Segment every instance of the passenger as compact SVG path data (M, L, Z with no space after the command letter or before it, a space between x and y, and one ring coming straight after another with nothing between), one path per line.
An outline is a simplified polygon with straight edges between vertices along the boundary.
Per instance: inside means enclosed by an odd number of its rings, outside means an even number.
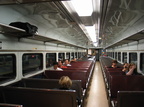
M67 68L67 66L65 66L64 67L63 62L64 61L60 60L58 62L58 67L61 68Z
M77 60L78 59L74 58L70 61L73 62L77 62Z
M61 85L60 89L64 89L69 90L71 88L72 84L72 83L71 79L67 76L62 76L59 81L60 87Z
M52 66L49 70L57 70L64 71L62 69L58 67L58 62L54 62L53 64L53 68Z
M64 64L66 66L71 66L70 61L67 59L65 59Z
M124 63L123 66L122 72L123 71L124 72L128 72L129 68L129 64L128 63Z
M118 68L117 63L118 63L117 60L113 60L112 63L112 65L107 68ZM106 65L106 67L107 67L107 66Z
M70 89L72 85L72 80L67 76L62 76L59 81L59 83L61 87L58 89L67 90L73 90L71 89ZM80 97L79 99L77 96L77 101L79 106L81 103Z
M136 65L133 63L131 63L130 65L129 63L129 67L127 73L126 71L126 75L131 75L136 74L135 67L136 69Z
M112 62L112 66L110 67L115 68L119 67L117 65L117 62L118 64L117 60L113 60Z

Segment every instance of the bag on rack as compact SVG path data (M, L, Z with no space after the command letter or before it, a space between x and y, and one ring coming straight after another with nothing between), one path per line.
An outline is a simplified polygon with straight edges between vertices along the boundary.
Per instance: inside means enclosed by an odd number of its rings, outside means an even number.
M25 22L13 22L8 25L19 28L24 30L29 34L31 35L29 36L32 36L38 32L38 27L35 26L30 24L31 23Z

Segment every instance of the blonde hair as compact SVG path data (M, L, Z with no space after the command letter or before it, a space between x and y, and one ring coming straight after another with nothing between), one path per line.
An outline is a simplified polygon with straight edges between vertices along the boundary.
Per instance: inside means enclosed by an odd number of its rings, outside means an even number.
M131 66L136 66L136 64L134 63L130 63L129 65L129 69Z
M72 82L70 78L67 76L62 76L59 81L59 83L62 87L63 88L70 88L72 86Z

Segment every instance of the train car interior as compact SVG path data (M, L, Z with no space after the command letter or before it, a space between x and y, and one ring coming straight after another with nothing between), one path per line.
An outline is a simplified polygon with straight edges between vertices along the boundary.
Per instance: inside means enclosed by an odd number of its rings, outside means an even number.
M0 107L144 107L144 42L144 0L0 0ZM64 89L60 84L61 77L69 77L69 85L64 85Z

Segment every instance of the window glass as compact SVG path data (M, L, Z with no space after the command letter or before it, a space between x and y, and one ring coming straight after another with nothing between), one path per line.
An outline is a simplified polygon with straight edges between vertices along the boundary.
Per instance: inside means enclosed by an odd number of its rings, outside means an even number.
M76 51L75 54L75 58L78 58L77 53Z
M71 59L75 58L74 57L74 52L72 52L71 55Z
M83 57L87 54L85 52L82 52L82 57Z
M33 53L31 54L24 54L22 57L22 67L23 73L24 75L31 72L41 70L43 66L42 64L43 60L43 55L38 53Z
M141 53L140 56L140 69L144 74L144 53Z
M0 83L4 82L5 80L14 79L16 76L16 59L15 55L11 54L8 55L7 53L7 55L5 54L6 55L0 54Z
M70 59L70 53L66 53L66 59Z
M127 53L125 52L123 52L123 58L122 59L123 63L127 63Z
M108 52L104 55L110 56L110 52Z
M109 56L111 57L111 52L109 52L108 55Z
M137 64L137 53L129 53L129 63L133 63Z
M113 57L113 53L111 51L110 55L111 53L111 57Z
M117 52L115 52L115 58L117 61Z
M56 62L56 53L47 53L46 56L46 68L47 68L53 65L54 62Z
M106 52L105 56L110 56L110 52Z
M78 52L78 58L81 58L81 52Z
M64 60L65 59L64 54L65 53L59 53L58 56L59 61L60 60Z
M114 52L112 52L112 56L114 59Z
M121 52L118 52L118 61L121 61Z

